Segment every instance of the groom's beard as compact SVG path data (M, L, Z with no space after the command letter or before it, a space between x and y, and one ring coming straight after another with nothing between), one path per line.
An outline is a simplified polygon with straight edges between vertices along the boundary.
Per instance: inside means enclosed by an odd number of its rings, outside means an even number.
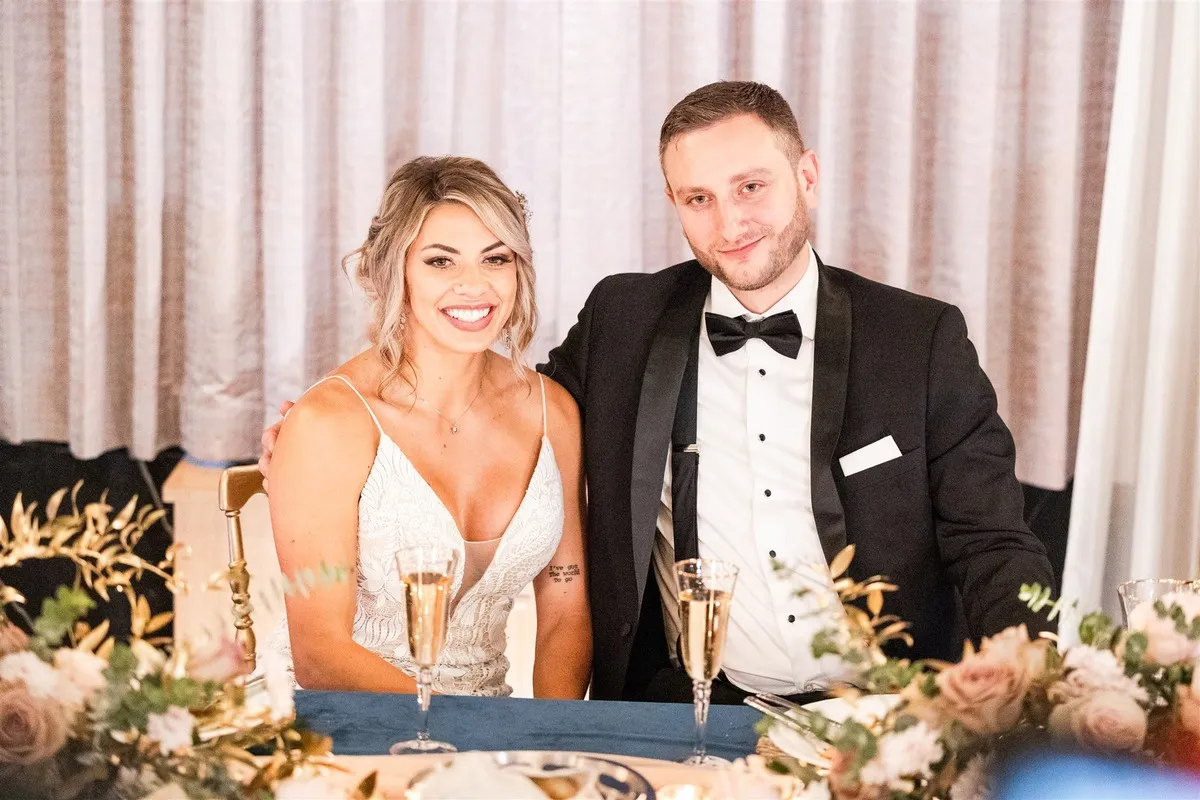
M801 253L810 236L811 230L811 220L803 197L798 195L796 210L792 219L780 234L776 235L773 229L764 226L758 233L765 233L773 243L764 271L755 276L737 276L720 263L720 256L715 249L705 251L700 249L688 238L688 243L698 262L715 277L733 290L746 292L758 290L770 285L782 275Z

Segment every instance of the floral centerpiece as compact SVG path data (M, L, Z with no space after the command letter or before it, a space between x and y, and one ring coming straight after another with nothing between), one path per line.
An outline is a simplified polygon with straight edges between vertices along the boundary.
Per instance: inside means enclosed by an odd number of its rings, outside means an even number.
M265 798L320 794L331 769L330 741L296 726L290 681L276 664L265 664L264 676L250 681L239 646L227 639L202 648L171 647L170 641L156 636L171 620L171 613L152 615L146 598L135 593L134 584L146 574L158 575L173 593L185 588L174 578L175 546L158 562L150 563L134 552L140 538L164 513L131 501L115 515L104 500L78 508L78 484L70 495L71 513L59 513L67 492L61 489L48 501L43 520L18 495L8 527L0 519L0 569L33 560L62 559L75 565L75 584L59 587L34 619L24 608L25 598L16 587L0 584L0 753L0 784L6 797L70 800L74 798ZM109 600L112 592L126 596L131 610L129 641L115 641L106 620L93 628L83 620L95 606L94 595ZM367 777L350 796L365 799L374 794L374 775Z
M824 767L785 758L773 762L775 770L792 774L807 786L802 797L865 800L983 800L989 796L990 773L997 749L1011 741L1046 735L1090 750L1125 753L1177 766L1200 769L1200 601L1200 594L1175 593L1133 609L1124 629L1099 612L1084 614L1079 625L1079 643L1060 652L1052 635L1032 640L1023 625L983 640L977 651L967 642L961 662L911 661L886 657L882 646L895 638L911 642L904 621L882 614L885 593L897 588L878 576L858 582L845 575L853 556L853 545L830 564L835 587L847 613L840 626L814 636L813 655L839 655L855 675L848 685L836 693L851 700L862 694L898 694L897 703L877 722L833 721L817 713L804 714L788 724L829 745ZM1051 601L1049 590L1035 585L1021 587L1021 598L1033 610L1057 618L1062 604ZM783 722L764 718L760 731Z

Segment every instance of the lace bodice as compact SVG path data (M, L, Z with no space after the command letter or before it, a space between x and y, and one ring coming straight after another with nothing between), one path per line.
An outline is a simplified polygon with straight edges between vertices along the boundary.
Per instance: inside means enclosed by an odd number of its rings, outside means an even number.
M536 464L522 500L496 546L493 558L476 583L459 597L465 559L461 557L450 595L458 599L452 608L445 645L433 672L433 690L440 693L504 696L512 693L505 679L509 664L505 655L507 619L517 594L548 565L561 540L564 517L562 481L545 427ZM415 678L416 670L408 648L403 588L393 556L402 547L436 543L454 546L463 555L464 541L452 516L398 445L386 434L371 411L381 437L374 460L358 501L357 608L353 625L353 639ZM265 646L283 657L290 671L292 661L285 615ZM543 420L545 425L545 389L542 385Z

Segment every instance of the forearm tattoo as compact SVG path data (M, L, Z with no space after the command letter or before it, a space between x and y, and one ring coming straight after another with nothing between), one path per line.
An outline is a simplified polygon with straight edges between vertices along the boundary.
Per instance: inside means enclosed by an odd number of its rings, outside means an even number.
M566 565L549 565L548 570L549 576L554 583L564 583L568 584L581 575L581 570L579 564L570 564Z

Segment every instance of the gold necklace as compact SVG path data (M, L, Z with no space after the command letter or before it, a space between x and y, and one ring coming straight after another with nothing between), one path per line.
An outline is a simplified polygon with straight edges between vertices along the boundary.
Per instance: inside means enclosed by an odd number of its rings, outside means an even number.
M482 389L482 379L476 393L463 411L456 418L452 420L431 404L424 398L414 393L414 397L421 402L427 407L450 424L452 434L458 433L458 423L469 411L480 394Z

